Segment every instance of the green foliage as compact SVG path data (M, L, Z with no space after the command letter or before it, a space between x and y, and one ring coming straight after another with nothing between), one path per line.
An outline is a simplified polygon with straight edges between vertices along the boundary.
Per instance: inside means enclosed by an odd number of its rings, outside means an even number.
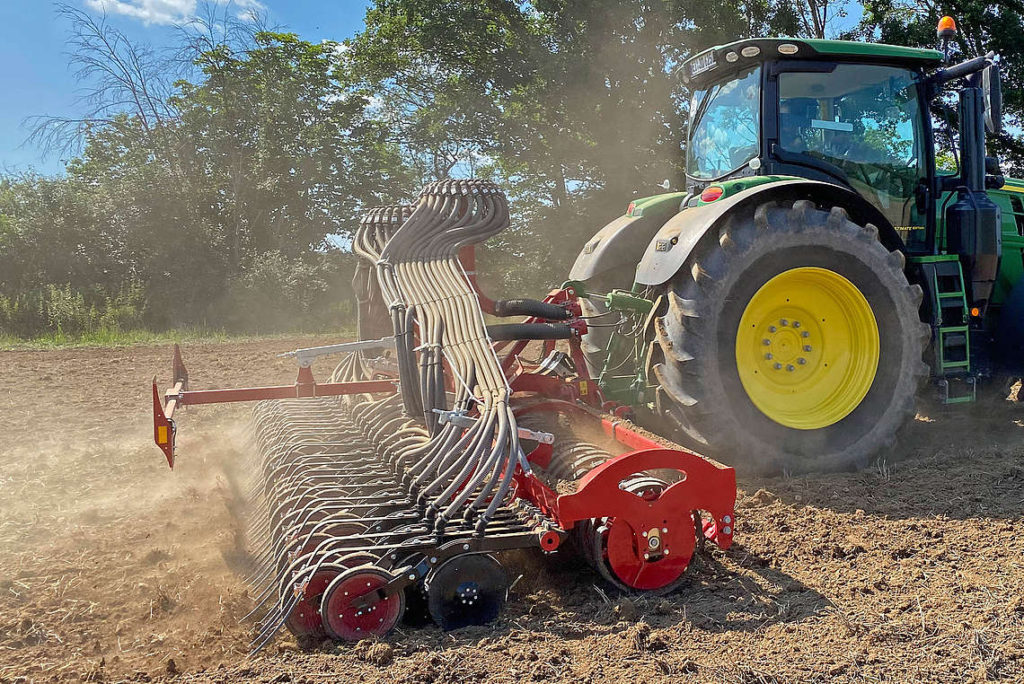
M330 253L291 257L279 251L269 251L262 254L246 268L245 275L231 285L224 299L224 310L218 317L228 329L241 329L265 333L293 329L315 331L337 327L354 319L354 304L351 294L351 282L355 269L355 257L350 254Z
M192 326L235 331L298 330L334 326L351 315L351 261L327 237L349 235L362 208L411 194L416 185L395 144L388 141L380 122L365 116L366 100L338 77L336 43L308 43L291 34L262 31L256 27L242 39L203 44L195 54L193 77L177 82L173 94L152 110L166 114L149 116L146 109L103 118L85 126L81 153L69 163L64 178L25 176L0 178L0 335L78 337L138 327L160 330ZM75 27L100 50L108 30L70 12L81 24ZM92 50L85 57L117 63L117 55Z
M480 261L497 289L508 294L540 293L564 278L579 247L593 231L623 210L632 197L649 195L667 178L681 185L686 94L672 72L685 57L713 44L766 33L799 34L803 24L791 3L761 0L706 3L689 0L590 0L569 3L540 0L521 2L449 2L445 0L378 0L366 15L366 29L350 43L345 66L362 95L371 98L393 136L424 176L473 175L493 177L507 188L513 201L513 231L496 239Z
M1016 174L1024 173L1024 142L1019 134L1024 118L1024 40L1024 15L1019 2L1008 0L945 0L940 3L933 0L865 0L863 19L856 35L865 38L874 38L890 44L933 48L937 46L935 30L940 18L945 15L954 16L959 29L954 44L953 60L958 61L975 57L993 51L1000 55L1005 121L1011 128L997 139L989 138L990 147L1003 159L1005 171Z
M69 284L61 285L47 284L43 288L24 292L11 296L0 295L0 337L30 338L46 331L65 338L75 338L100 332L119 333L136 329L141 326L145 309L145 294L137 284L129 283L113 296L87 296L85 292L74 290Z

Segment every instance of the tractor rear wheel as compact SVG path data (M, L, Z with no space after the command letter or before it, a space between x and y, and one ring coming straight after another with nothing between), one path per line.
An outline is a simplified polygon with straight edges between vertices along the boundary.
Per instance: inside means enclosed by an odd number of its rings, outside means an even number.
M697 450L757 473L824 471L864 466L873 454L894 444L896 432L913 413L918 386L929 371L921 359L930 330L919 318L922 289L906 280L903 254L889 251L879 242L875 226L854 224L841 207L821 208L806 199L793 204L765 203L752 214L731 216L712 238L699 245L667 287L665 312L654 321L655 342L650 359L651 378L656 383L658 412Z

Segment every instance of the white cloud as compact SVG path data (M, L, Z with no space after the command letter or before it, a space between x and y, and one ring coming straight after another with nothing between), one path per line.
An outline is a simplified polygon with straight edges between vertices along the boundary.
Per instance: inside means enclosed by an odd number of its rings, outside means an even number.
M170 24L184 22L195 18L198 0L85 0L85 4L88 8L110 14L118 14L138 19L147 24ZM233 0L230 5L246 13L265 9L263 3L258 0Z

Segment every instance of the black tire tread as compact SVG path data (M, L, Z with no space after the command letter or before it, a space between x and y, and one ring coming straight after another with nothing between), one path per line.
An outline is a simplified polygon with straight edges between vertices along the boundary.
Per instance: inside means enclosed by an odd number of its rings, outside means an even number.
M669 307L656 323L649 367L662 392L655 393L660 415L676 433L676 438L706 454L742 466L750 473L833 471L865 466L874 454L893 445L897 431L914 413L917 390L930 371L922 358L931 333L928 325L921 322L918 313L923 295L920 286L910 284L904 273L905 257L900 251L889 251L879 242L877 226L853 224L843 207L823 208L805 199L786 205L773 201L760 204L751 214L730 216L709 238L700 243L667 286ZM759 253L767 253L782 239L794 245L819 240L825 245L837 244L869 265L896 304L901 328L901 370L882 420L840 451L796 452L767 443L736 418L725 399L716 368L721 353L734 354L732 347L719 351L715 321L730 279L740 263L749 264Z

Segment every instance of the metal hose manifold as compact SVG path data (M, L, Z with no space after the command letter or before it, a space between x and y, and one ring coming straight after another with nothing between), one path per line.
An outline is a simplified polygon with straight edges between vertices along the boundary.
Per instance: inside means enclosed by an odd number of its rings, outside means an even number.
M258 450L252 467L264 480L253 490L258 517L252 529L262 548L257 554L263 568L254 579L265 612L256 646L263 646L283 624L300 636L348 639L388 632L404 611L405 593L389 594L369 612L348 609L352 597L389 581L394 569L419 563L425 548L456 539L471 539L486 535L489 528L505 531L528 530L507 505L516 464L524 464L515 419L508 405L510 391L490 343L477 297L457 258L459 248L491 237L509 224L507 200L498 187L488 181L442 181L425 187L415 207L375 207L362 218L353 243L364 269L355 283L368 303L377 298L387 328L380 336L395 334L402 396L351 395L339 399L262 404L253 412ZM364 380L368 371L357 353L344 357L331 376L334 381ZM438 594L467 568L444 580L454 566L431 575L428 593ZM472 426L438 419L449 408L476 419ZM482 556L474 561L481 576L495 576ZM429 586L425 580L412 587L418 592Z
M414 324L418 328L420 345L411 351L408 344L399 346L399 364L407 413L420 413L432 434L431 443L411 460L411 481L417 483L427 518L434 521L435 530L442 534L449 521L460 515L465 520L476 520L479 533L508 496L515 465L521 458L515 422L508 405L509 389L491 347L477 297L457 259L459 248L486 240L509 226L508 202L503 192L490 181L463 180L434 182L425 187L411 216L387 243L378 262L378 279L393 311L406 311L406 317L393 316L399 340L410 338ZM480 417L464 434L455 424L438 425L437 414L448 409L442 370L444 360L456 377L455 408L466 410L476 406ZM466 378L475 378L478 387L469 387Z

